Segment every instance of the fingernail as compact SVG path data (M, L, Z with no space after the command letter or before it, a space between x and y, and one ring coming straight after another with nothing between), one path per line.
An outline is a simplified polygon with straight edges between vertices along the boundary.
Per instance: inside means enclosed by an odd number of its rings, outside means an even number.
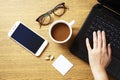
M108 46L111 47L110 43L109 42Z
M104 33L105 33L105 31L101 31Z
M93 35L96 34L96 31L93 31Z
M105 34L104 30L103 32L102 30L102 34Z
M88 40L88 37L85 39Z
M97 31L100 32L100 30Z
M93 33L96 33L96 31L93 31Z

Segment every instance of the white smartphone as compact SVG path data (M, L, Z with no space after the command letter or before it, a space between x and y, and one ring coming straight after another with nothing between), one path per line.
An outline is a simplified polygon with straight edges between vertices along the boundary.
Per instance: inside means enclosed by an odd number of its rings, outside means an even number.
M14 40L19 44L32 53L33 55L38 56L40 55L45 48L47 46L48 42L46 39L39 35L29 28L24 24L20 21L17 21L13 26L10 31L9 30L8 36Z

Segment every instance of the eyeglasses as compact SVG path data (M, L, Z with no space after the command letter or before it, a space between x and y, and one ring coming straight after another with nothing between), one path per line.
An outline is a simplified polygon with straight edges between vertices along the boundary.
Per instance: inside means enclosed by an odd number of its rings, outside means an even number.
M44 26L50 24L52 21L51 15L49 15L53 13L54 15L59 17L63 15L66 11L66 9L68 9L65 5L64 1L63 3L58 4L55 8L49 11L44 14L43 14L36 19L37 22L39 22L41 28L42 24Z

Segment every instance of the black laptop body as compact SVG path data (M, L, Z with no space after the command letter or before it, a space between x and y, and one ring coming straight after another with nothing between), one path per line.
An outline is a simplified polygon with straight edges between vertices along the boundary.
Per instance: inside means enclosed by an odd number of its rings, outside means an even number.
M75 38L70 48L71 53L83 60L87 62L88 64L88 54L85 42L86 37L88 37L90 40L91 47L92 45L93 47L92 43L93 43L92 39L93 37L92 35L93 31L102 30L100 31L104 30L106 32L107 44L110 43L111 43L112 53L112 58L111 62L107 68L107 73L112 76L119 80L120 80L120 13L119 15L120 11L120 0L99 0L97 1L101 4L96 4L92 9L83 25Z

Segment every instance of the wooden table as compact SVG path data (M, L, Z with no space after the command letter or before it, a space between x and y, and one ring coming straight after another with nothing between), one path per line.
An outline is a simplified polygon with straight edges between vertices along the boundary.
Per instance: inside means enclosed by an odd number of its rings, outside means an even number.
M0 80L93 80L93 78L89 65L83 61L71 54L69 50L70 45L73 40L84 22L91 9L97 2L96 0L1 0L0 3L0 50ZM59 17L52 15L53 20L61 20L59 19L65 20L69 22L73 20L74 19L75 20L75 24L73 26L73 35L70 41L64 44L57 44L53 42L50 38L48 34L49 26L51 25L46 26L42 26L41 30L40 28L39 30L39 25L35 20L38 16L54 8L57 4L62 3L60 2L65 2L65 4L69 9L63 16ZM40 57L36 57L34 56L29 52L17 44L7 36L8 32L14 23L19 20L20 21L21 21L31 28L39 34L45 37L49 42L49 44L45 50ZM64 76L61 75L52 65L52 64L55 60L60 54L62 54L74 65L70 71ZM55 59L52 61L45 61L44 59L45 57L48 53L55 56ZM112 78L109 79L113 80Z

